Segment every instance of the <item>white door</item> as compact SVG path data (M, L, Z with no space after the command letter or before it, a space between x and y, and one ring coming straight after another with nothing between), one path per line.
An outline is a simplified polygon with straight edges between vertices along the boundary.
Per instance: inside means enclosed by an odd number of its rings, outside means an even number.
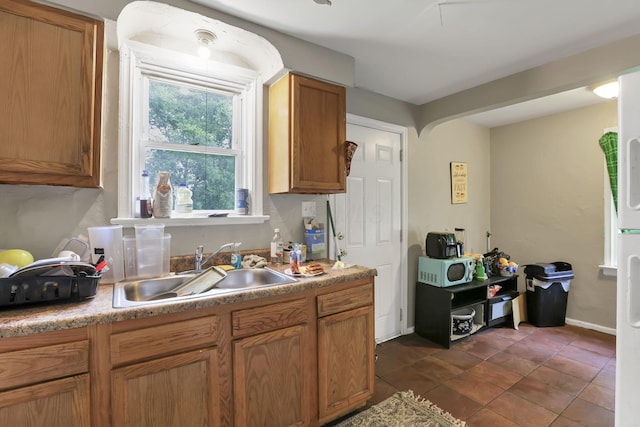
M406 312L405 302L406 298L403 284L406 280L404 261L407 246L402 243L404 202L403 189L403 169L401 161L401 151L406 140L406 128L348 114L347 127L347 139L358 144L347 180L347 193L335 195L335 213L336 231L344 233L344 239L339 241L340 249L345 250L343 262L362 265L378 269L375 279L375 336L377 342L382 342L402 334L402 311Z

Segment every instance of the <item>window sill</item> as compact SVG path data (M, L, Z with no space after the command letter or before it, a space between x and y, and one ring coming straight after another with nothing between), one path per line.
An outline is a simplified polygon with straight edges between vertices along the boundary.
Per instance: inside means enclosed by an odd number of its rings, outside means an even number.
M253 216L247 215L231 215L224 217L217 217L199 216L162 218L158 219L154 218L145 219L139 218L115 218L111 219L111 224L118 225L122 225L125 227L132 227L137 224L144 224L163 223L166 227L187 226L237 225L256 224L262 224L271 218L266 215L257 215Z
M599 268L603 275L607 277L617 277L617 266L605 265L599 265Z

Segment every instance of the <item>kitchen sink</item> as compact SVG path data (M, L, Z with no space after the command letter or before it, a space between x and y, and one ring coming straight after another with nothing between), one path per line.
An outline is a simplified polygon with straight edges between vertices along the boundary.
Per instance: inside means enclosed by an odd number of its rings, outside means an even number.
M173 291L187 281L195 277L195 273L146 279L130 282L123 282L114 284L113 307L118 308L132 307L142 305L149 305L160 304L175 301L198 299L228 293L277 285L293 283L297 280L280 272L266 268L259 269L244 269L228 271L226 277L220 281L211 289L198 294L179 296Z

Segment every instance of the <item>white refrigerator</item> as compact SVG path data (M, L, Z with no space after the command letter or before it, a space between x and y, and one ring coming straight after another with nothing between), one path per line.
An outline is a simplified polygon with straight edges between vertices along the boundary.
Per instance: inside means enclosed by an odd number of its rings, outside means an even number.
M616 362L615 426L640 426L640 71L624 75L619 78L620 90L618 101L618 221L619 228L618 243Z

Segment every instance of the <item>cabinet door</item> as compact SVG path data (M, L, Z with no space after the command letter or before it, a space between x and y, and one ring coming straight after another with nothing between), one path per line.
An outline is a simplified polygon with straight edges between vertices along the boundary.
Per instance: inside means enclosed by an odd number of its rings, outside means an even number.
M218 404L219 400L218 357L217 350L213 348L190 352L120 368L112 371L111 392L113 426L163 426L167 427L196 426L220 426Z
M85 374L77 376L53 381L0 393L0 425L16 427L38 427L42 426L59 427L82 427L90 425L90 401L89 374Z
M83 187L98 187L100 183L100 134L104 25L102 21L35 3L9 0L0 0L0 39L5 41L0 48L0 94L0 179L2 183L63 185Z
M290 73L271 87L270 91L269 150L270 161L269 166L269 192L274 193L336 193L346 191L345 151L346 137L346 93L344 87Z
M307 325L298 325L249 337L235 341L233 355L235 422L236 427L309 425L311 408L311 380L313 376L312 359L309 348Z
M364 405L374 392L374 368L375 358L374 313L373 305L328 316L318 320L318 363L319 409L320 423L334 419L356 408Z
M345 157L346 130L345 123L345 91L342 87L295 75L293 82L293 111L297 118L293 125L293 141L292 148L293 152L292 189L298 189L308 191L344 192L346 188Z

